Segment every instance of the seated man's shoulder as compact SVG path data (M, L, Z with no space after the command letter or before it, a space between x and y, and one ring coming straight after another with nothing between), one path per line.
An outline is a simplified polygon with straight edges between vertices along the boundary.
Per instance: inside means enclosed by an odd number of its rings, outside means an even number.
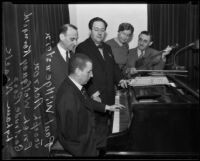
M153 48L150 48L150 46L147 50L148 52L154 54L155 52L155 54L159 52L159 51Z

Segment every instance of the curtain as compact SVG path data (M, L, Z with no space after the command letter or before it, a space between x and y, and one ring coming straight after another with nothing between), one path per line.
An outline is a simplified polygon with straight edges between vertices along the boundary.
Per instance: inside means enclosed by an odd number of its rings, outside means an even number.
M42 122L40 106L41 102L38 91L39 87L38 77L39 73L39 59L42 53L52 47L55 46L59 39L58 35L59 27L64 24L69 22L69 16L68 5L60 4L13 4L9 2L4 2L3 5L2 25L3 29L2 36L3 40L2 57L2 72L7 78L7 84L2 88L3 98L2 105L3 139L3 158L32 156L49 156L49 149L52 144L52 138L49 127L48 122Z
M188 45L198 39L199 39L199 2L195 3L191 1L191 2L180 4L148 4L148 30L152 33L154 42L153 47L160 50L164 49L168 45L172 45L178 43L179 45L178 49L173 50L168 57L167 60L166 68L170 68L172 65L174 56L177 51L182 48ZM175 59L177 65L184 66L188 72L188 77L187 82L192 88L197 89L199 88L199 50L192 49L190 46L177 55Z

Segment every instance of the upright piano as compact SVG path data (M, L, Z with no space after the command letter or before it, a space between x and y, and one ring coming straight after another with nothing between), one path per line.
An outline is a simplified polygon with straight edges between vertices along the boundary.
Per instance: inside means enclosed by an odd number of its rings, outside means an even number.
M143 86L130 86L126 89L120 89L120 103L126 106L126 110L120 111L113 115L113 132L108 138L107 151L104 157L111 158L119 157L136 158L155 158L192 159L196 159L200 157L199 153L200 151L200 118L199 97L199 93L196 92L175 77L167 77L169 81L169 84L163 84Z

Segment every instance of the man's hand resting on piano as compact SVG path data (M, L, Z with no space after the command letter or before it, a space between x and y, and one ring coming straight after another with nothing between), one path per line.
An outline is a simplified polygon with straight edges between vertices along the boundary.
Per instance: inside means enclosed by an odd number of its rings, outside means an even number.
M105 109L109 111L113 111L122 110L126 108L124 105L119 104L115 104L113 105L106 105Z

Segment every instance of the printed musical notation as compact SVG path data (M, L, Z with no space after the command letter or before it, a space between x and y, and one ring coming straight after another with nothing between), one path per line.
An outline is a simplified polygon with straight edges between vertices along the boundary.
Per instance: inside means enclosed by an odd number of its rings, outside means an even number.
M135 78L130 80L129 85L132 86L145 86L154 85L165 84L169 84L169 81L166 76L145 76L141 77L137 77Z

